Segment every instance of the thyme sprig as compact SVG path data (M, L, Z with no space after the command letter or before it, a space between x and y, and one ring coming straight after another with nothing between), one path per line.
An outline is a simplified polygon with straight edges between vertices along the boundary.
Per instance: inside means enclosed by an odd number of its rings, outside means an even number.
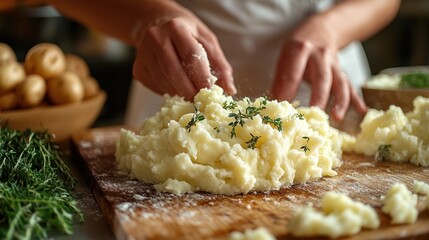
M222 107L227 110L229 109L232 110L236 108L237 106L237 102L233 101L227 102L229 101L225 101L224 103L223 101Z
M21 132L4 127L0 127L0 239L46 239L50 230L56 229L68 234L73 234L73 222L82 220L83 216L77 205L76 201L70 192L75 183L67 167L61 159L60 151L57 145L52 142L52 136L46 132L36 132L29 130Z
M251 138L251 139L246 142L248 148L255 149L256 145L258 141L261 136L255 136L251 133L250 132Z
M308 151L310 151L310 147L309 149L308 144L310 140L310 138L306 136L303 136L305 137L301 137L306 140L306 141L305 145L301 146L300 150L301 149L304 149L302 150L306 153Z
M228 125L232 127L231 134L231 138L236 137L236 128L239 124L242 128L244 126L245 122L245 120L244 119L248 117L244 114L243 114L239 109L237 113L229 113L228 117L233 117L234 119L234 121L229 123Z
M300 120L305 120L304 114L300 113L297 113L293 115Z
M262 101L260 102L259 106L253 106L248 98L245 99L249 105L245 108L244 113L240 110L236 111L238 112L233 112L229 113L228 117L230 117L234 118L234 121L230 122L228 125L232 127L231 132L231 138L236 137L236 127L239 126L243 127L246 122L247 119L253 120L254 117L261 114L262 110L266 109L266 106L268 101L268 97L264 97ZM234 110L237 106L235 102L235 105L230 102L224 102L223 104L223 108L226 109L230 109ZM274 123L274 120L271 119L273 123L274 124L279 124L279 120L281 123L281 119L279 119Z
M268 116L263 116L262 121L262 122L266 124L270 124L273 125L280 133L282 130L282 122L281 118L277 118L273 119Z
M195 107L194 105L194 114L191 119L188 123L185 128L190 132L192 126L196 126L196 124L197 122L205 120L204 114L203 116L196 105Z

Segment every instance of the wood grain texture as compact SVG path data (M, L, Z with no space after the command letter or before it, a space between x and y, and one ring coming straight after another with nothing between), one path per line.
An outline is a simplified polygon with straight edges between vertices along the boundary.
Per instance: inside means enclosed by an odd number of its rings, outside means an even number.
M410 188L414 179L429 182L429 168L416 167L410 164L400 164L385 162L378 162L360 155L343 154L344 165L337 170L338 175L315 182L296 185L275 191L231 196L195 193L178 196L173 194L156 192L152 186L129 178L117 170L114 156L115 144L119 131L119 127L93 129L73 136L72 141L75 155L87 177L88 182L106 218L118 239L225 239L233 231L240 231L261 226L265 227L279 239L294 239L288 232L286 227L293 211L299 206L312 203L318 208L322 194L332 190L347 194L352 198L375 207L381 220L381 227L377 230L363 231L356 235L343 239L429 239L429 211L424 209L423 196L419 196L419 206L420 212L418 221L410 225L391 225L389 217L381 212L381 197L396 182L403 182Z

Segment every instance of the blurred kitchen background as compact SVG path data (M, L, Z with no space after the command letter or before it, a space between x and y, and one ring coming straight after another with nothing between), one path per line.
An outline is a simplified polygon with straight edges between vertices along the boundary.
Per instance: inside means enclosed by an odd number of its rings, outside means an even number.
M26 7L10 10L0 10L0 41L9 44L15 51L19 60L23 60L27 51L36 44L42 42L51 42L57 44L67 53L73 53L80 56L88 62L92 76L98 80L100 87L107 92L108 98L102 111L94 126L99 126L115 124L121 124L123 121L132 74L132 65L134 57L133 49L122 43L86 28L82 25L60 15L49 6L38 6L30 8ZM429 65L429 0L403 0L398 16L390 25L373 37L363 43L371 69L372 74L377 74L380 70L392 67L418 65Z

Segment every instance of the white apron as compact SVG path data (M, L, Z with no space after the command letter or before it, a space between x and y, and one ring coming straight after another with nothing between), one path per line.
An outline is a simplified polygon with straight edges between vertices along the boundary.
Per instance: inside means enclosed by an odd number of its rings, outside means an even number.
M323 10L332 5L334 1L326 0L311 0L307 1L297 0L206 0L202 1L190 0L180 0L179 3L190 10L196 15L215 33L226 56L234 71L234 78L239 97L247 96L256 97L264 95L270 89L275 73L276 64L288 32L308 16L315 12ZM153 116L159 109L163 101L163 97L156 94L133 79L131 86L125 118L125 124L137 127L147 118ZM339 59L342 69L354 86L359 89L362 83L366 80L370 73L366 57L360 43L355 42L342 49L339 55ZM309 85L303 83L300 88L297 98L303 105L307 105L310 97Z

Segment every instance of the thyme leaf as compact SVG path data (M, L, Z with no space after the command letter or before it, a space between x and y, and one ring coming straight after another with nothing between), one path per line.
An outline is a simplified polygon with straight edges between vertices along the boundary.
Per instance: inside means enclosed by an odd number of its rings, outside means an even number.
M305 115L301 113L297 113L293 115L300 120L305 120L304 116Z
M235 101L231 101L229 102L225 101L224 103L223 101L222 107L227 110L228 109L232 110L236 108L237 107L237 103Z
M375 159L379 161L384 161L389 159L391 154L390 151L391 145L389 144L382 144L378 146L378 149L375 156Z
M308 151L310 151L310 147L309 149L308 144L310 140L310 138L306 136L303 136L305 137L301 137L306 140L306 141L305 145L301 146L300 150L301 149L304 149L302 150L306 153Z
M277 118L273 119L268 116L263 116L262 122L266 124L270 124L273 125L280 133L282 130L282 122L281 118Z
M256 145L258 141L261 136L255 136L251 133L250 132L251 138L251 139L246 142L248 148L255 149Z

